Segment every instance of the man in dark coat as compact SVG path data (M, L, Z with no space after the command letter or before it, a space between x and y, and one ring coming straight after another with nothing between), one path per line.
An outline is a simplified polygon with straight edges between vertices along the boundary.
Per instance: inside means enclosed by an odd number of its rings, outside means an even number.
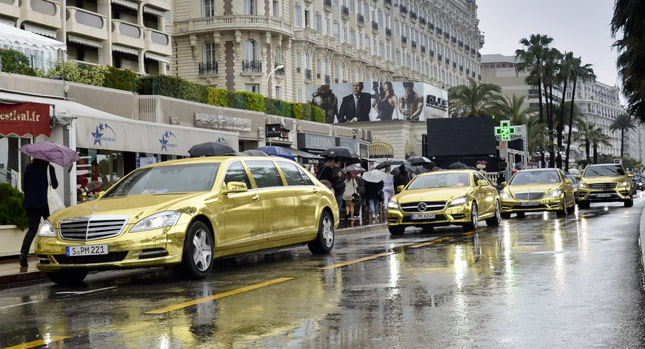
M398 190L399 186L404 186L408 184L411 179L411 178L410 174L406 171L406 169L404 165L400 165L398 169L399 169L399 173L395 176L394 175L394 180L393 182L394 188L397 193L401 191Z
M22 243L20 259L20 266L27 267L27 257L30 248L39 226L41 218L46 219L49 215L49 209L47 199L48 183L47 174L47 170L49 170L52 187L55 189L58 187L58 182L56 177L54 168L49 166L49 162L38 159L34 159L31 164L27 165L25 169L22 185L22 189L25 195L23 203L27 213L29 223L29 227Z
M371 110L371 94L362 92L363 88L363 82L355 82L352 86L352 94L345 96L342 101L338 115L338 121L343 122L370 121L369 114Z
M338 204L340 212L342 212L342 196L344 192L345 186L345 179L344 175L341 169L335 164L339 163L339 160L334 158L327 158L323 166L319 169L317 178L322 182L323 180L328 181L334 191L334 194Z

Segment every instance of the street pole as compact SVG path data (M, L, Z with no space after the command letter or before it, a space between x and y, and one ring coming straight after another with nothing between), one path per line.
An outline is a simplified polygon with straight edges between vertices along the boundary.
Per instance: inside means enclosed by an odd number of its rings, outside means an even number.
M273 75L276 71L284 68L284 64L280 64L268 74L267 81L267 88L270 82ZM272 98L272 87L268 92L268 97L271 98Z

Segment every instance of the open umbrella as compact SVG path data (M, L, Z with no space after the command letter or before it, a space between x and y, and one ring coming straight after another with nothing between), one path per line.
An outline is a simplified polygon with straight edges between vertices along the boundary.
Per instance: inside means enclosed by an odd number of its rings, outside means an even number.
M433 165L434 163L433 161L426 157L421 156L419 157L413 157L406 159L413 165L418 166L432 163Z
M268 156L266 153L260 150L256 149L252 149L250 150L246 150L240 153L239 154L239 155L244 156Z
M361 176L364 180L368 182L377 183L383 181L386 177L387 179L387 175L385 172L375 169L371 170L363 173Z
M375 167L377 169L382 169L388 166L395 167L402 165L411 165L411 164L408 160L404 160L390 159L392 160L387 160L383 162L382 162Z
M338 146L340 147L334 147L326 149L321 155L326 158L339 158L341 162L346 165L355 163L360 162L360 156L353 150L347 147Z
M188 151L191 157L210 156L236 155L235 150L229 146L225 144L216 142L207 142L192 146Z
M49 142L39 142L35 143L24 145L17 150L32 157L54 163L64 167L70 166L76 161L80 159L79 155L73 150L60 144Z
M408 165L404 165L407 172L411 174L416 175L424 172L418 166ZM397 166L391 170L391 174L394 175L395 175L399 174L399 167Z
M365 172L365 169L361 167L361 166L357 164L353 164L345 167L342 170L346 173L351 173L355 175L361 173Z
M467 165L463 163L458 161L458 162L453 163L449 165L449 168L452 169L466 169L467 167Z
M282 147L276 146L263 146L256 149L265 152L267 155L272 156L277 156L285 158L292 160L296 160L295 159L292 153L288 150Z

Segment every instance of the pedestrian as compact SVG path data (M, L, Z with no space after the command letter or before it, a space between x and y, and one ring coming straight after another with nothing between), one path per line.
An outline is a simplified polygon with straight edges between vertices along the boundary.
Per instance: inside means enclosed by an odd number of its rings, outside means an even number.
M369 206L370 212L370 216L374 222L380 220L380 198L382 194L383 181L377 182L376 183L367 181L365 183L365 197Z
M319 168L317 177L322 183L328 182L330 187L334 192L335 197L337 201L339 209L339 213L342 212L342 190L339 194L339 189L344 189L345 184L341 169L336 166L337 159L333 158L326 158L324 164Z
M345 189L343 196L344 201L346 210L346 218L352 221L354 220L355 204L361 200L358 193L358 185L354 175L350 172L346 174Z
M335 195L339 208L339 212L343 212L343 196L346 186L345 182L346 178L345 174L341 168L341 163L340 159L335 159L334 167L332 168L334 172L334 176L336 176L340 179L335 183L334 188Z
M27 259L31 245L38 229L41 219L47 219L49 215L49 210L47 196L48 186L49 186L47 173L48 169L53 189L58 188L58 182L56 177L54 168L49 165L49 162L38 159L34 159L25 169L22 185L22 189L24 193L24 198L23 205L26 211L28 218L28 230L23 240L20 255L20 265L24 267L28 266Z
M399 187L407 185L411 179L411 178L410 174L406 171L405 165L400 165L398 168L399 172L395 177L394 175L393 183L396 193L400 192Z
M366 192L365 185L366 181L360 176L357 176L353 179L357 182L358 186L358 192L360 199L358 203L355 203L355 219L359 219L362 217L361 213L363 209L366 205L365 192Z
M390 167L389 165L385 167L384 171L387 175L387 176L383 181L383 197L384 209L387 210L387 205L389 201L389 199L395 195L394 182L394 177L391 173L391 165Z

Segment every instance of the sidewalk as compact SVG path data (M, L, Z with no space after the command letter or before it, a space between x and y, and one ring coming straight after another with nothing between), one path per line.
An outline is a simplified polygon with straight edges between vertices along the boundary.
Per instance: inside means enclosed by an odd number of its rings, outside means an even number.
M16 283L43 279L47 278L46 273L39 271L36 266L36 259L34 255L30 255L28 259L28 267L22 267L20 266L18 257L0 260L0 289L4 288L8 285ZM381 222L369 222L368 220L358 221L341 220L338 228L336 232L337 235L344 235L378 229L386 226Z

